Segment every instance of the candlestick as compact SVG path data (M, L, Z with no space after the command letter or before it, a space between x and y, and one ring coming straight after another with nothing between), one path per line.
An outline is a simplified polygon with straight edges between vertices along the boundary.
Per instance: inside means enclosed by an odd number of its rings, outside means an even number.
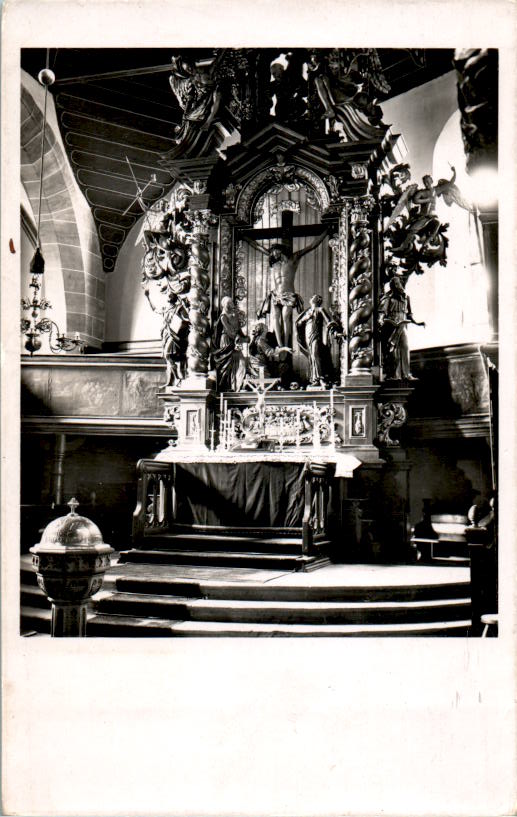
M330 440L331 444L335 449L335 435L334 412L334 407L333 388L330 391Z
M215 428L213 423L210 430L210 451L212 452L214 451L215 443Z
M313 405L313 446L316 450L320 448L320 436L319 419L320 421L319 411L316 406L316 402L314 400Z

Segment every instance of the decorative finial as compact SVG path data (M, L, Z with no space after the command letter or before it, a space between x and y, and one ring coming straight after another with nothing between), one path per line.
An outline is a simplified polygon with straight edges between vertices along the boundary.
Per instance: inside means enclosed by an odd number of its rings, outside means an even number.
M70 514L72 515L76 515L76 508L81 504L77 501L75 497L74 497L67 503L70 508Z

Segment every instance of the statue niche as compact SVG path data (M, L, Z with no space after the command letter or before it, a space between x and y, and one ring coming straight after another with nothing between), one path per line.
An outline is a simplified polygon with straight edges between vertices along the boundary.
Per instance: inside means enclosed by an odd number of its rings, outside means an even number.
M322 222L322 215L328 204L328 195L320 179L318 188L305 169L286 163L284 155L278 153L277 163L261 174L261 178L250 183L254 196L245 188L239 196L238 213L242 212L243 201L248 203L246 219L253 226L238 228L235 232L235 268L233 272L234 292L237 303L246 315L248 326L253 327L257 320L262 328L262 344L266 339L272 353L267 363L267 368L280 378L283 389L308 384L310 379L309 366L310 358L302 348L295 327L296 316L302 313L315 293L321 293L323 307L329 309L332 268L329 255L328 228ZM331 381L330 370L326 365L327 379ZM272 354L276 350L280 358L275 360ZM334 348L332 353L335 359L339 350Z

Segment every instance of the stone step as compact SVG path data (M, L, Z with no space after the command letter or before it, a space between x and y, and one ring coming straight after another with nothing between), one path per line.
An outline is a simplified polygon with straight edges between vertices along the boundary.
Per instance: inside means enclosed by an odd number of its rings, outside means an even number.
M450 621L418 623L374 624L339 624L325 625L252 623L176 621L161 619L145 619L127 616L94 614L88 617L88 635L92 637L291 637L364 637L467 636L471 625L470 619ZM50 612L37 608L25 608L23 620L26 634L50 633Z
M25 563L22 561L20 573L20 582L24 585L37 586L37 581L36 572L33 567L31 561Z
M152 550L135 548L127 551L121 551L119 559L120 563L140 563L190 565L206 565L236 567L249 567L269 569L302 570L318 560L318 556L305 557L301 555L285 553L234 552L212 551Z
M117 615L101 616L88 613L87 635L91 637L168 637L173 635L170 621ZM33 635L33 632L50 634L51 614L50 610L45 610L35 607L22 607L21 634Z
M178 622L170 624L175 637L341 637L376 637L455 636L467 636L471 625L470 619L453 622L436 622L424 624L409 624L405 623L376 625L345 625L268 624L260 623Z
M470 617L470 599L445 599L425 601L377 602L362 601L356 602L262 601L216 599L203 599L132 593L106 593L101 591L92 601L92 607L95 612L137 616L192 620L197 621L285 623L305 623L314 624L343 623L347 624L366 623L382 623L465 620Z
M349 600L376 601L407 601L466 598L470 593L470 582L465 582L380 586L356 585L294 585L275 579L263 583L245 579L237 581L197 580L186 578L151 576L122 576L113 578L114 589L123 592L177 596L201 599L238 600L316 601L341 602Z
M39 588L37 585L27 585L23 584L21 587L21 604L33 607L42 607L50 610L50 603L44 593Z

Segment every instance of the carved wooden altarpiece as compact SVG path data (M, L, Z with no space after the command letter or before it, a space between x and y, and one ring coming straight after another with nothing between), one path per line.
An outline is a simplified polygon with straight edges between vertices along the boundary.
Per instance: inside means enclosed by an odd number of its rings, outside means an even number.
M377 310L386 279L380 200L381 175L400 160L398 138L379 119L376 111L345 102L331 113L327 91L333 70L329 55L327 74L322 75L315 55L306 56L308 95L288 123L285 107L269 111L260 95L260 83L255 85L255 108L237 82L233 83L234 124L220 99L212 126L226 134L226 142L205 140L202 155L181 155L180 147L161 161L174 181L163 208L171 216L165 244L161 228L147 232L144 286L152 306L153 285L169 298L164 308L164 353L168 366L168 381L158 394L164 405L164 419L175 434L169 447L157 458L170 462L179 456L224 458L230 452L260 459L265 451L288 455L335 464L340 455L353 457L367 469L393 468L406 475L405 455L389 432L403 422L407 400L412 388L408 382L385 381ZM281 331L291 322L286 370L275 372L279 387L259 396L245 384L238 391L218 390L216 326L224 308L240 323L240 339L233 352L252 374L252 332L258 316L268 332L281 345L273 319L275 304L290 306ZM308 358L296 333L298 316L318 294L322 312L335 330L327 339L326 379L310 380ZM278 296L270 252L280 246L285 258L297 259L293 285L287 296ZM261 94L267 96L271 55L256 49L237 58L255 64L255 84L261 65L266 77ZM262 432L257 434L260 399ZM276 106L282 101L281 88L277 87ZM155 255L160 245L166 252Z

